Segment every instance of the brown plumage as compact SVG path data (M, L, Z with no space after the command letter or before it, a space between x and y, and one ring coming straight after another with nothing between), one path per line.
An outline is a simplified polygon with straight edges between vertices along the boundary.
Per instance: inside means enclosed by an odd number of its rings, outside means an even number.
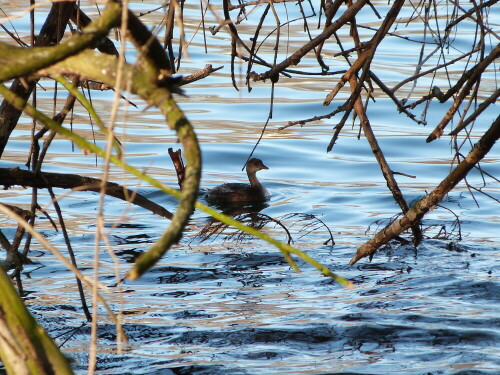
M255 203L267 201L269 194L266 189L258 180L256 176L257 171L269 168L263 164L262 160L255 158L251 158L246 165L246 170L250 184L240 183L227 183L216 187L208 191L206 197L207 201L214 203Z

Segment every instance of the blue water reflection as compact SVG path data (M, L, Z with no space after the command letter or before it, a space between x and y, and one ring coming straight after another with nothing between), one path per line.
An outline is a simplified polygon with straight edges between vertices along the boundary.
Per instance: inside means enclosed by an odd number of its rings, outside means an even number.
M346 266L357 248L399 212L371 151L358 126L347 123L330 154L325 151L340 117L278 130L289 122L332 112L343 101L339 100L324 108L321 101L336 84L337 77L282 79L277 84L273 117L254 155L270 167L258 175L272 195L262 213L277 219L291 213L314 214L331 229L337 245L322 245L329 235L323 227L308 227L306 223L287 219L296 245L357 285L354 291L346 290L301 262L302 274L294 273L276 249L253 239L240 244L222 235L203 242L197 236L209 220L206 215L196 210L179 245L169 251L159 265L137 282L126 281L119 291L115 282L116 262L104 247L100 250L101 280L111 292L107 297L115 310L123 310L124 326L132 344L124 356L115 354L115 328L102 317L99 330L99 373L104 374L300 374L353 373L364 374L498 374L500 337L499 228L498 202L460 183L423 222L428 238L416 249L409 243L391 243L376 254L372 262L365 260L353 267ZM243 166L260 134L269 112L269 83L252 84L254 90L237 92L231 87L226 34L204 54L201 34L195 38L181 74L190 74L208 62L225 67L210 77L185 88L187 96L177 98L197 131L203 153L202 202L205 190L226 181L246 182ZM419 125L403 116L388 99L378 98L368 106L371 124L392 170L411 176L395 175L409 204L431 191L448 174L453 154L448 136L427 145L424 140L440 119L447 104L432 104L427 110L427 126ZM54 337L83 322L72 274L38 244L34 243L32 257L37 263L24 269L29 308ZM127 162L176 188L176 177L166 150L178 147L177 139L156 108L147 109L139 98L131 98L140 108L123 106L117 119L116 135L123 143ZM147 250L169 224L166 220L112 198L105 199L105 222L111 248L119 261L121 275L127 271L135 258ZM92 275L98 194L77 192L60 201L82 272ZM54 140L43 170L101 176L103 164L63 139ZM395 84L408 75L419 49L400 52L398 40L380 46L383 53L372 65L381 79ZM23 166L30 143L30 123L25 121L15 132L2 159L2 166ZM112 167L110 179L136 190L175 212L177 200ZM85 327L63 345L78 373L85 373L88 351L89 327ZM84 112L77 110L73 126L78 132L96 138L96 145L104 146L104 135L91 129ZM2 201L29 207L32 197L20 188L0 192ZM107 122L113 93L93 92L93 103ZM481 165L489 174L500 176L500 149L496 145ZM37 227L56 246L64 250L64 238L42 217ZM40 108L50 113L54 91L52 81L38 95ZM484 186L481 174L473 170L467 181L476 188ZM284 230L269 224L263 230L285 241ZM498 182L489 181L484 191L499 200ZM49 194L40 190L39 197L53 215ZM0 216L0 226L12 235L13 223ZM492 122L475 125L472 141ZM449 239L433 239L444 227ZM156 6L148 1L135 7L142 10ZM185 4L190 15L200 11L191 4ZM297 7L290 7L289 18L297 17ZM457 34L461 47L471 41ZM461 243L455 221L460 218ZM427 94L420 88L411 98ZM486 115L493 120L497 114L494 109ZM329 61L332 71L340 58ZM313 59L303 59L311 70ZM443 76L433 84L445 84ZM471 145L464 145L464 156ZM386 3L376 3L382 10Z

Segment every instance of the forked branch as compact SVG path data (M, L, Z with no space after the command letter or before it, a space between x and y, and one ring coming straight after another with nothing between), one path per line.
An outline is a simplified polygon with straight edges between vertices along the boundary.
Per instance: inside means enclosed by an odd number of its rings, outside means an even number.
M385 244L412 226L419 222L426 213L431 210L440 202L444 195L453 189L462 179L466 177L469 171L476 166L479 161L488 153L491 148L500 137L500 116L498 116L488 130L474 146L467 156L433 191L418 202L400 219L394 222L379 232L371 239L360 247L358 249L354 257L350 260L351 266L364 257L373 256L379 247Z

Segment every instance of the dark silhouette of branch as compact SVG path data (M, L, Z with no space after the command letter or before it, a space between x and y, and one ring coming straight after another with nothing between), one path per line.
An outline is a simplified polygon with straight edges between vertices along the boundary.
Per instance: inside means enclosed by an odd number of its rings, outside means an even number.
M99 179L72 174L66 174L47 172L40 172L41 176L34 173L34 172L17 168L8 169L4 168L0 168L0 183L6 188L12 186L16 186L44 188L56 188L73 189L83 191L87 191L100 192L100 185L103 182ZM120 185L112 182L107 182L105 194L126 201L144 208L156 214L172 220L173 214L161 206L151 201L143 196Z

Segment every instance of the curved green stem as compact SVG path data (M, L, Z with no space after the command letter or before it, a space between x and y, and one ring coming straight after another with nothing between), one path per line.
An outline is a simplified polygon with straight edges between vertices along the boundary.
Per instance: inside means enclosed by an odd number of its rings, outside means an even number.
M54 79L61 84L72 94L76 97L76 98L83 106L88 112L94 120L98 127L101 132L106 135L108 134L108 130L90 102L75 86L68 81L62 76L58 76L54 78ZM116 137L113 142L113 146L118 156L121 156L121 150L120 145Z
M244 232L259 238L277 247L283 254L292 253L310 264L317 269L324 275L330 277L339 283L347 287L352 288L352 282L339 276L334 273L325 266L309 256L304 252L281 242L264 233L235 220L197 201L194 206L218 220L236 228ZM104 157L105 151L94 144L90 143L80 136L65 128L28 104L23 100L15 95L2 84L0 84L0 94L2 95L14 105L19 108L23 108L26 113L73 142L82 150L93 152L99 156ZM165 185L157 180L124 162L124 160L112 154L110 161L124 170L168 194L180 199L183 193ZM189 128L185 128L180 116L178 126L182 132L190 133ZM141 273L134 271L130 271L127 277L139 277ZM164 246L152 246L158 256L158 251ZM197 174L190 170L189 173L191 178L195 178ZM164 241L166 236L169 241L168 235L163 234L159 241ZM187 163L194 162L190 156ZM190 207L183 207L185 211ZM194 141L190 137L190 141Z

